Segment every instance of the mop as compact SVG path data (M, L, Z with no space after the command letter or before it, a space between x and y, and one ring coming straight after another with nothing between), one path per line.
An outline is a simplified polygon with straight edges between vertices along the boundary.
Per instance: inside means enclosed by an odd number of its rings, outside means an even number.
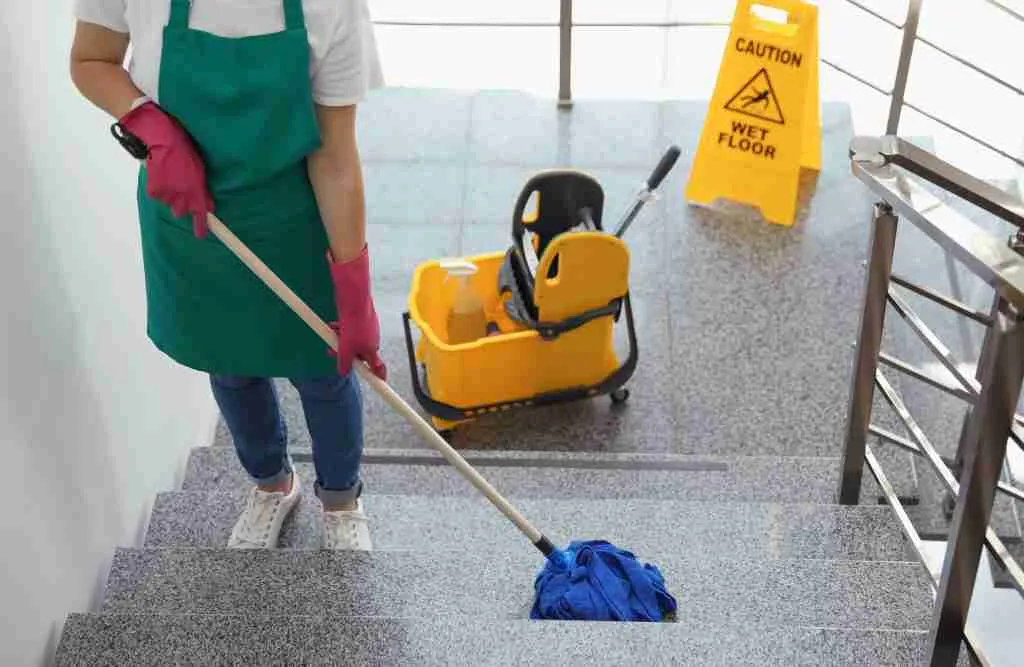
M372 373L365 363L357 361L352 365L359 377L372 388L440 454L522 532L545 557L545 565L534 581L535 599L531 613L531 619L658 622L675 615L677 602L666 589L663 576L655 565L640 563L632 553L603 540L578 541L561 550L542 533L505 498L385 382ZM212 213L208 215L208 228L333 350L338 351L337 334Z

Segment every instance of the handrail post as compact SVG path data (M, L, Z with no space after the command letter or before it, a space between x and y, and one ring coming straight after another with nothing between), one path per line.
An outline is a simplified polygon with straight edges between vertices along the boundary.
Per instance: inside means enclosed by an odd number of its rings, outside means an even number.
M559 26L560 35L559 44L559 84L558 107L568 107L572 105L572 92L571 88L572 72L573 0L561 0Z
M930 635L930 666L935 667L953 666L957 663L983 547L992 511L995 491L1000 477L1009 435L1014 419L1024 377L1024 325L1019 309L1002 298L981 357L981 394L969 417L957 502L945 557Z
M874 392L876 371L878 366L896 238L898 220L889 204L879 203L875 205L865 292L848 409L847 428L842 466L842 476L839 492L839 503L846 505L856 505L859 501Z
M907 15L903 29L903 35L896 74L892 92L886 132L887 135L898 135L898 131L910 69L913 51L916 41L921 9L922 0L909 0Z
M969 435L970 412L974 409L973 404L968 409L962 422L957 450L954 458L953 471L958 477L962 469L965 456L968 447ZM986 365L986 360L983 355L990 354L993 348L990 342L993 335L993 330L991 326L986 326L979 359L977 363L975 377L979 382L980 387L981 374ZM997 319L1002 298L996 293L989 315L993 323Z

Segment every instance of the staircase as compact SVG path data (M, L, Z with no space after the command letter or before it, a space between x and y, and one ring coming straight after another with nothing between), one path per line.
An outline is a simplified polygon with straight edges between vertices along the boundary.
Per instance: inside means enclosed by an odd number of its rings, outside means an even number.
M925 648L932 596L924 572L909 556L890 509L879 506L840 507L832 504L838 461L832 458L730 457L492 453L469 458L555 540L605 538L660 566L679 601L678 622L658 625L528 621L533 579L542 562L531 545L439 457L420 451L370 451L365 468L376 551L365 553L321 551L316 500L307 496L286 525L280 549L268 552L234 551L223 547L243 502L246 480L229 447L195 449L181 490L158 496L143 548L117 550L99 613L70 616L58 653L57 665L245 664L424 665L586 664L813 665L917 665ZM311 487L311 463L298 463L299 473Z
M390 384L408 401L413 401L400 323L411 267L424 259L507 248L509 206L527 175L557 162L595 173L619 205L670 141L684 146L684 158L663 187L670 195L631 230L632 286L641 358L625 410L611 410L605 399L484 419L455 432L452 443L555 542L604 538L659 566L679 604L678 621L661 625L528 621L540 556L513 527L371 392L366 401L365 499L376 549L368 554L321 551L317 500L307 497L285 525L280 550L241 553L223 548L249 485L222 429L214 446L193 450L181 489L157 496L142 548L117 549L98 608L68 617L57 653L56 665L592 665L596 664L906 666L925 662L934 596L928 578L867 473L860 506L836 505L853 350L863 292L872 198L849 172L850 113L840 105L823 104L823 168L805 222L793 229L779 230L742 216L721 216L687 208L679 197L705 105L697 102L580 103L568 117L547 104L512 94L396 90L368 105L361 144L366 159L370 242L379 248L374 267L385 359L392 360ZM878 450L899 496L921 505L912 521L940 534L946 523L926 514L940 499L923 496L909 453L888 448ZM310 444L295 395L283 386L284 411L299 472L312 489Z

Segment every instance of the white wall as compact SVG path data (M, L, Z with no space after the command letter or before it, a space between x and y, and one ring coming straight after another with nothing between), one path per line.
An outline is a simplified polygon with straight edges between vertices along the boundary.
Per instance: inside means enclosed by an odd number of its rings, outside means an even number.
M137 544L153 494L174 487L188 451L216 413L203 376L176 366L153 350L145 336L145 307L134 202L135 164L109 137L109 120L81 99L68 80L67 56L72 35L71 0L0 2L0 148L0 306L5 312L0 334L0 465L0 665L45 665L58 638L66 613L94 609L114 546Z

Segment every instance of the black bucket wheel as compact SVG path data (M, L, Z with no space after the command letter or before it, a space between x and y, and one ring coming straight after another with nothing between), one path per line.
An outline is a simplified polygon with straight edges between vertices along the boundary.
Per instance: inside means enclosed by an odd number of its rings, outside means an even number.
M630 393L629 389L624 387L612 391L610 395L611 400L614 405L620 405L626 403L630 397Z

